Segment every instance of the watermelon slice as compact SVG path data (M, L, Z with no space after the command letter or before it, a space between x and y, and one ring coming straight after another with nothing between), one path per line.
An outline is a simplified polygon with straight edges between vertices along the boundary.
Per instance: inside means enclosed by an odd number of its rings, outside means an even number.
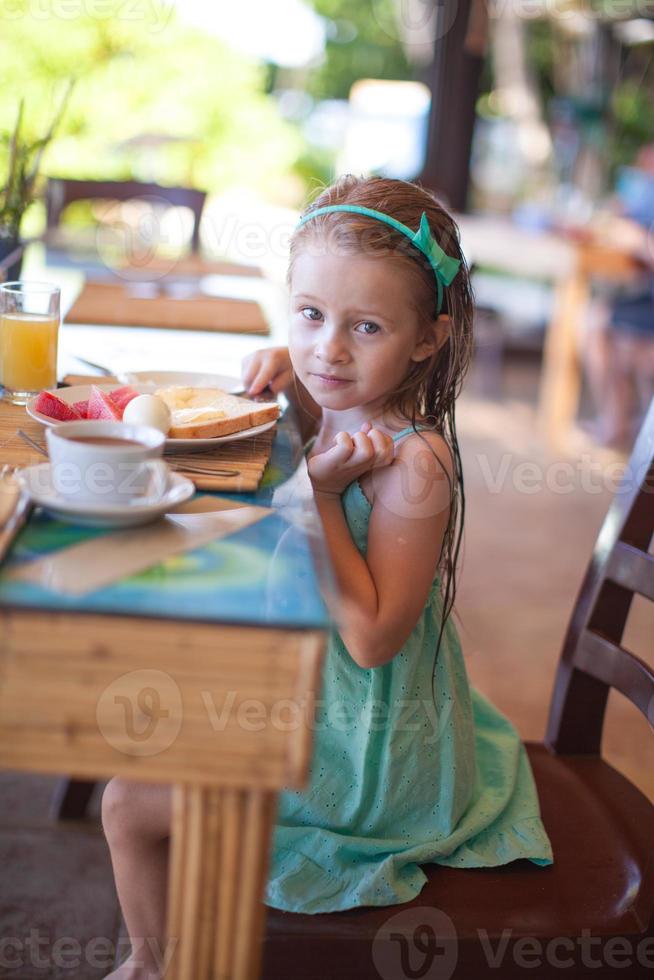
M110 395L104 392L94 385L92 385L88 402L87 419L115 421L121 421L122 415L122 410L113 401Z
M73 421L81 419L82 416L76 407L67 403L57 396L46 390L42 390L38 395L35 401L34 406L35 410L49 417L58 421Z
M73 403L73 408L78 411L81 418L86 419L88 414L88 399Z
M124 386L111 391L111 399L118 407L121 411L121 417L125 407L129 402L139 394L137 391L130 386Z

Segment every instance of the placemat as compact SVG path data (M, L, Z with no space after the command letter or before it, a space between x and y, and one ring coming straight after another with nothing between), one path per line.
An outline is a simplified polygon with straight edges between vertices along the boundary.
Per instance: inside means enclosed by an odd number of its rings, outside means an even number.
M258 488L271 454L276 427L250 438L202 450L180 453L166 453L165 457L170 466L193 481L197 489L216 492L224 491L233 493L252 492ZM45 450L44 426L32 419L22 406L17 406L0 399L0 466L6 463L22 467L44 462L45 457L29 445L17 434L19 429L24 432ZM112 378L75 376L75 384L112 383ZM208 472L193 472L196 466Z
M101 325L114 325L247 333L261 335L269 334L270 328L259 304L255 301L220 297L209 297L201 294L181 299L165 295L144 298L135 294L139 284L121 284L98 282L87 282L65 318L66 322Z

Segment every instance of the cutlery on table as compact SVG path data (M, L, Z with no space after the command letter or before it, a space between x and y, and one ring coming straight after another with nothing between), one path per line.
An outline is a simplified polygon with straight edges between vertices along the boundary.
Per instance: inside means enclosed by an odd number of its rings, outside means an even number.
M168 459L166 461L170 468L177 472L187 473L191 475L202 475L222 477L235 477L241 475L241 470L236 470L218 469L191 463L187 464L176 463ZM47 451L34 440L25 432L19 428L16 434L25 442L42 455L47 458Z
M76 360L100 372L101 375L111 376L115 376L115 372L106 366L97 363L77 355L73 355Z
M48 454L46 449L40 445L25 432L21 429L17 429L16 435L20 438L35 450L47 458Z
M165 460L172 470L191 476L195 475L200 476L204 475L209 476L224 477L226 478L240 476L241 474L240 470L213 469L215 468L198 466L193 464L181 464L173 463L169 460Z
M22 491L15 477L16 467L6 463L0 471L0 564L5 560L19 532L26 522L33 508L32 502L28 494Z

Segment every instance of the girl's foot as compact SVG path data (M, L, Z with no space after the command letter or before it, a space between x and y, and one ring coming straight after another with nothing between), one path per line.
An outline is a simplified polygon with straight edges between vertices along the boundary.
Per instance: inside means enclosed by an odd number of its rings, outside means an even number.
M114 971L105 977L105 980L161 980L161 972L155 966L143 966L143 961L131 956Z

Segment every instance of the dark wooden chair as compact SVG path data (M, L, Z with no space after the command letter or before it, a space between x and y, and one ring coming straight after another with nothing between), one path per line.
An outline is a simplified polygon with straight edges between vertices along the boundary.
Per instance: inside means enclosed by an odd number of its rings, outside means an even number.
M168 205L188 208L193 212L194 221L191 239L191 248L193 252L198 252L200 244L200 224L206 197L206 192L190 188L165 186L154 183L131 181L102 181L49 178L46 187L46 242L56 242L55 231L59 229L62 215L65 209L74 202L100 200L125 202L140 199L157 199Z
M609 689L614 688L636 706L654 727L654 670L621 644L634 593L654 602L654 554L649 552L654 531L654 401L634 447L627 474L602 526L569 624L555 680L545 741L525 743L540 795L543 821L552 842L555 864L542 869L523 859L495 869L452 869L434 864L423 866L429 880L416 900L399 906L358 908L341 913L306 915L267 909L263 980L386 980L470 978L559 977L654 976L654 805L628 780L600 757L600 745Z

